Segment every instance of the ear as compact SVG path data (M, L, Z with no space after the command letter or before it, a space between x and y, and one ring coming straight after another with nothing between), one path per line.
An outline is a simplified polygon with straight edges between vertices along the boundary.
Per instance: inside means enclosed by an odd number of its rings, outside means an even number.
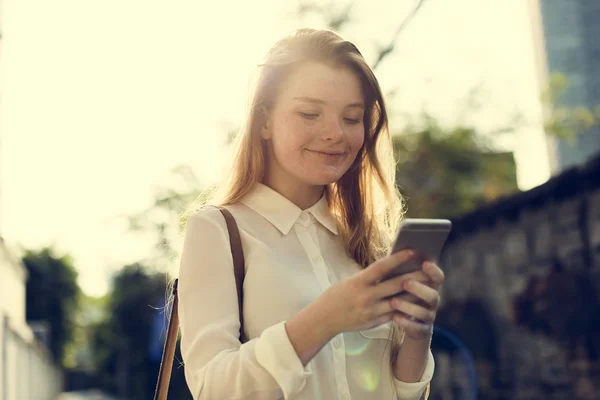
M270 119L270 115L268 111L262 106L259 112L260 122L261 120L260 127L260 135L262 139L268 140L272 138L272 123Z

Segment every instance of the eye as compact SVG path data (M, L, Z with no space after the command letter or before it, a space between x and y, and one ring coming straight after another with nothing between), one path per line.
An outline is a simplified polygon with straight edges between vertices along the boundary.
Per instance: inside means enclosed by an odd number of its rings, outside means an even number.
M319 116L319 114L315 113L309 113L299 112L299 116L300 114L303 118L312 120L318 118Z
M358 120L360 119L344 118L344 121L347 123L352 125L357 124L362 121Z

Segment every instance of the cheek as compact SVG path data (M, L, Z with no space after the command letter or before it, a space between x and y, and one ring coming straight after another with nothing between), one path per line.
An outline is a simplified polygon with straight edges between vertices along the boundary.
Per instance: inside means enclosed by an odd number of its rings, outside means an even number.
M273 138L274 146L277 153L281 156L286 155L290 157L298 156L303 148L305 148L316 134L316 129L308 127L303 123L292 118L284 124L278 125Z
M289 131L279 131L278 134L273 136L272 143L274 156L281 165L289 165L297 162L300 156L300 151L302 147L302 143L295 134Z
M348 135L348 142L353 152L356 154L364 144L365 134L364 129L360 128Z

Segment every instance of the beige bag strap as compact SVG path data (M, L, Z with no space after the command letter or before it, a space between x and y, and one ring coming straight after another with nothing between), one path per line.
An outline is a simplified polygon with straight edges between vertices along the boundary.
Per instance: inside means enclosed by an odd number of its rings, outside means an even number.
M178 307L178 278L174 282L171 295L172 301L171 312L167 328L167 334L164 346L154 398L154 400L166 400L168 391L176 345L178 328L179 328ZM230 212L224 208L219 207L220 212L222 213L225 219L229 235L231 251L234 267L234 271L238 296L238 305L240 320L240 342L244 344L247 340L243 327L243 284L245 273L245 265L240 235L236 221Z

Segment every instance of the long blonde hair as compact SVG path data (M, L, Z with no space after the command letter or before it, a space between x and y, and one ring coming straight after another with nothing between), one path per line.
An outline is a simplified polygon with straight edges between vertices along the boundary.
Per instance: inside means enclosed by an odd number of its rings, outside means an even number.
M403 203L395 185L395 166L386 110L382 93L375 75L355 45L330 30L301 29L278 41L267 53L256 78L251 96L246 120L236 139L233 163L229 178L226 184L221 187L213 202L220 205L230 205L238 203L251 189L256 182L261 182L265 173L266 157L266 146L260 135L260 128L264 121L264 111L272 108L276 100L277 90L293 67L302 61L317 61L346 67L353 71L360 80L365 103L364 125L365 131L364 143L351 167L339 181L331 184L325 190L331 212L335 217L348 254L364 268L386 254L403 214ZM393 372L403 334L393 323L391 340L392 344L390 360Z

